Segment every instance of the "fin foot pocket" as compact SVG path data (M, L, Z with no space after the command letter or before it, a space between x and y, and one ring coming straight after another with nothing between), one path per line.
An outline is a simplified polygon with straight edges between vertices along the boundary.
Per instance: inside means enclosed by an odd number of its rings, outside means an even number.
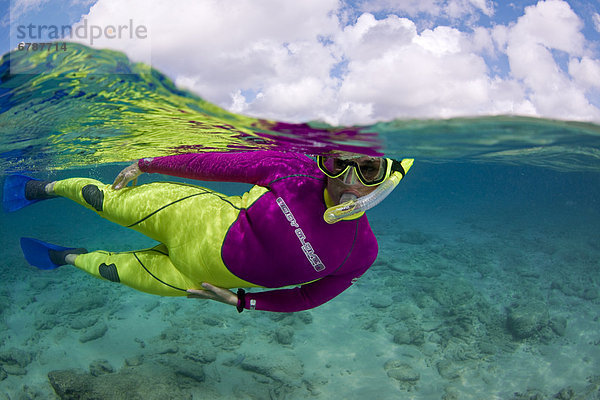
M84 254L88 252L85 248L68 248L64 250L54 250L52 249L48 250L49 255L50 259L54 264L59 265L63 265L67 264L66 256L72 254Z
M5 178L3 189L3 207L6 212L13 212L32 204L45 199L52 198L57 196L46 194L44 188L49 181L41 181L22 175L11 175Z
M87 252L87 250L79 248L69 248L48 243L36 239L23 237L20 240L21 247L24 255L28 263L40 269L48 270L57 268L60 266L65 264L64 257L68 254L81 254L81 252ZM62 261L58 256L62 253Z
M31 200L42 200L57 197L57 196L46 193L45 188L52 181L43 181L32 179L27 181L25 185L25 189L24 194L26 199Z

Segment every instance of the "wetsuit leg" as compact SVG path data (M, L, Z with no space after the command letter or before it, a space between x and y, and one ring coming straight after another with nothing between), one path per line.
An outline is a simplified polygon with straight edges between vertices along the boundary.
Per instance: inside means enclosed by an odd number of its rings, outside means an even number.
M189 215L194 213L193 209L188 208L191 198L210 196L211 191L201 187L169 182L157 182L115 190L111 186L92 179L84 178L71 178L55 182L54 194L68 198L94 211L100 216L118 224L138 231L149 237L169 246L172 240L187 233L181 229Z
M193 281L181 273L172 263L168 255L166 246L162 244L153 248L144 250L119 253L114 253L99 251L78 255L75 260L75 266L97 277L114 282L124 284L133 288L147 293L164 296L187 296L186 288L199 287L199 283Z
M199 288L201 282L209 282L215 285L228 288L257 286L236 277L228 271L221 258L221 246L229 229L239 215L240 209L238 196L229 197L202 187L174 182L156 182L116 190L98 181L85 178L73 178L55 182L54 193L72 200L94 211L99 215L111 221L135 230L166 245L170 260L181 274L193 280L196 284L186 288Z

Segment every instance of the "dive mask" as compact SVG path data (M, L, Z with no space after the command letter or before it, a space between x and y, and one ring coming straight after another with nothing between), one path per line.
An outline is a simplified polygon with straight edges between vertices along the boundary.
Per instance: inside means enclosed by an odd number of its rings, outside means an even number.
M328 208L324 214L324 218L327 223L332 224L343 219L375 207L391 193L413 164L414 159L405 159L398 161L386 158L380 158L362 157L352 160L320 156L317 159L318 166L324 174L332 178L338 178L347 172L349 168L353 168L360 182L366 186L378 186L374 191L360 198L350 198L338 205Z

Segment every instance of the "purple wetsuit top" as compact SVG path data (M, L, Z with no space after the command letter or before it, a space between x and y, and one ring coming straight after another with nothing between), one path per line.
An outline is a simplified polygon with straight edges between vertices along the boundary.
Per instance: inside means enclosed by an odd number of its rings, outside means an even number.
M139 160L138 164L143 172L149 172L207 181L245 182L269 189L246 208L241 209L237 218L230 227L222 246L222 258L229 271L241 279L266 288L279 288L291 285L301 285L297 288L272 290L246 294L246 308L271 311L292 312L313 308L330 300L345 290L370 267L376 258L378 250L377 242L365 215L353 220L344 220L331 225L324 222L326 177L318 168L315 161L304 155L271 151L257 151L242 153L216 153L186 154Z

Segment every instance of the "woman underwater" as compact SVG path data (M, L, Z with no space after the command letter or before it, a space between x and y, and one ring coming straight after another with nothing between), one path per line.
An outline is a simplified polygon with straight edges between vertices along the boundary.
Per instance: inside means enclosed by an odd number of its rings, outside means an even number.
M67 248L28 238L21 238L21 246L28 262L42 269L52 269L64 264L71 264L97 277L124 284L144 292L166 296L184 296L210 299L236 306L239 312L246 309L286 312L306 310L327 302L348 288L372 265L377 256L378 246L364 212L387 196L412 165L413 159L395 160L356 155L341 157L318 156L317 163L306 155L268 151L242 153L218 153L186 154L142 159L122 171L111 186L89 178L76 178L47 182L16 175L6 178L3 201L6 210L13 211L40 200L58 196L68 198L94 211L103 218L140 232L161 243L150 249L118 253ZM241 196L227 196L205 188L184 183L156 182L131 187L125 186L144 172L155 173L207 181L243 182L256 185ZM235 293L227 289L253 287L281 289L247 293L242 288Z

